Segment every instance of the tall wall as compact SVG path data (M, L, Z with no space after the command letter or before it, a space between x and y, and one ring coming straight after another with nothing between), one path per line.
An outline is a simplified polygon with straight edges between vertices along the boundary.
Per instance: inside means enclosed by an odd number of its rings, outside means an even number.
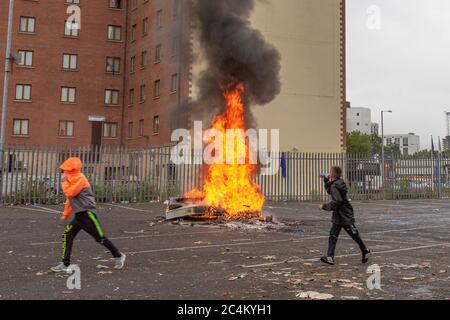
M345 149L345 111L345 4L343 0L272 0L259 2L252 18L253 26L262 31L267 40L278 48L282 56L282 91L278 98L269 105L255 108L254 112L259 128L281 129L281 149L306 151L335 152Z

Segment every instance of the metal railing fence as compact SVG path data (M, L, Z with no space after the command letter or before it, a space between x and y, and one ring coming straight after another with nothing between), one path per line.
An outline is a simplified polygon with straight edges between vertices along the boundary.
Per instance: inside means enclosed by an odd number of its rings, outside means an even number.
M60 187L61 181L60 164L70 156L80 157L83 162L83 172L90 181L98 202L109 203L162 201L172 196L180 196L194 188L201 189L204 173L204 166L196 164L175 165L171 160L171 147L132 149L113 147L86 147L72 148L37 146L28 147L20 146L7 146L4 152L0 175L0 201L1 205L20 204L59 204L65 200ZM331 166L341 166L344 170L350 197L355 200L446 198L450 196L450 160L441 155L418 158L412 157L390 157L385 160L384 178L381 174L381 161L377 157L364 155L350 155L342 153L314 153L287 152L269 154L274 163L281 163L285 168L278 170L277 174L269 176L259 174L254 178L268 201L323 201L328 198L320 174L328 171ZM193 155L198 158L203 155Z

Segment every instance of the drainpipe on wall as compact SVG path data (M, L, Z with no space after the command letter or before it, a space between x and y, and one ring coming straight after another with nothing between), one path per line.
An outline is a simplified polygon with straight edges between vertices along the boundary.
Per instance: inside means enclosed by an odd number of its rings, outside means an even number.
M121 148L124 144L125 122L126 96L126 90L127 68L127 55L128 41L127 43L128 35L128 11L126 7L123 8L125 15L125 26L124 31L125 29L124 40L124 53L123 58L124 56L123 69L123 73L122 96L122 106L121 123L120 136L121 134L120 140L120 144ZM125 7L129 2L127 1Z

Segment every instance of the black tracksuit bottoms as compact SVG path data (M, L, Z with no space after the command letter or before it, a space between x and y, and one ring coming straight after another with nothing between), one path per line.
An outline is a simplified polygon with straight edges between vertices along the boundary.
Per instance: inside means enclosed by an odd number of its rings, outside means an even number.
M327 257L335 257L335 252L336 246L341 230L344 229L348 234L359 246L362 252L366 252L367 248L361 238L358 230L354 224L350 225L342 225L333 223L330 233L328 251Z
M114 257L121 257L121 254L111 241L106 237L102 228L95 213L88 211L76 213L74 218L66 227L62 236L62 260L65 266L69 266L70 264L71 253L73 245L73 241L81 230L83 230L89 234L99 243L100 243L108 249Z

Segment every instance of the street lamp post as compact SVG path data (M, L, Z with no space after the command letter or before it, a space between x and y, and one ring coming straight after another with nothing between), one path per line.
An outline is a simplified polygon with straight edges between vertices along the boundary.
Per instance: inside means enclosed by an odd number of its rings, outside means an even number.
M392 113L392 111L390 110L384 110L382 111L381 112L381 122L382 142L381 149L382 147L381 154L381 167L382 183L382 187L384 191L385 173L385 157L384 138L384 113Z
M2 160L0 165L2 170L3 162L3 154L5 142L5 132L8 101L9 80L11 71L11 54L12 32L13 17L14 7L14 0L9 0L8 25L7 34L6 53L5 58L4 81L3 95L2 104L2 115L0 133L0 149Z
M14 4L14 0L9 0L8 24L7 31L6 53L5 58L4 78L4 82L2 104L1 122L0 133L0 198L2 201L3 195L3 181L4 161L5 157L4 153L6 124L7 109L8 99L9 81L11 70L11 60L12 28L13 20Z

